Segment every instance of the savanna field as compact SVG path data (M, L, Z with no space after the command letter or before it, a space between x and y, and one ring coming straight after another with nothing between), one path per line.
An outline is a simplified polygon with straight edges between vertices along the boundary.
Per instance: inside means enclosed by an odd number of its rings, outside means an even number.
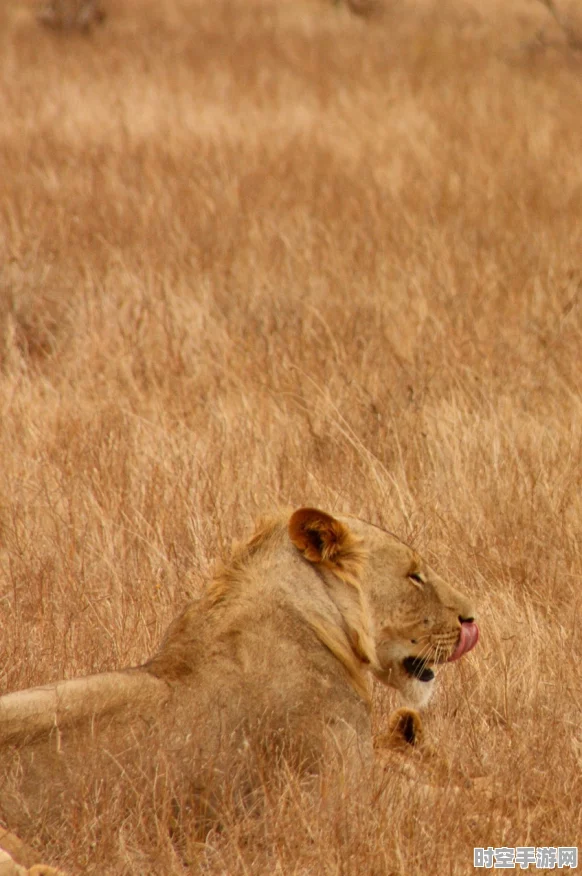
M107 21L86 35L41 27L30 4L4 0L0 14L0 693L142 662L155 650L169 622L203 587L234 539L249 534L257 517L279 506L311 505L360 515L411 542L451 582L478 603L481 641L472 655L441 670L439 692L425 714L426 733L451 770L430 788L388 771L372 808L349 798L332 816L311 801L274 806L246 833L244 824L209 834L188 866L175 854L161 816L156 833L124 795L88 803L41 844L43 859L73 874L318 874L414 876L473 874L473 847L582 846L582 160L582 56L541 1L390 0L366 18L325 0L119 0L106 6ZM378 685L374 695L374 726L380 735L398 698Z

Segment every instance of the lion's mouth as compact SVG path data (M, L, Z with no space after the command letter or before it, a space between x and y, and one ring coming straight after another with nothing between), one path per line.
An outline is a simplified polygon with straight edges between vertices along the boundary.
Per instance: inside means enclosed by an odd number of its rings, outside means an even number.
M408 657L403 660L403 666L406 672L411 676L423 682L431 681L435 676L433 671L426 664L426 660L420 658Z
M477 625L474 621L462 621L458 641L452 654L448 657L446 662L454 662L474 648L479 640L479 629ZM421 658L409 656L403 660L402 664L407 674L423 682L430 682L435 676L433 671L427 664L427 660Z
M479 629L477 625L474 621L462 621L458 642L456 648L448 659L448 662L454 662L474 648L478 642L479 636Z

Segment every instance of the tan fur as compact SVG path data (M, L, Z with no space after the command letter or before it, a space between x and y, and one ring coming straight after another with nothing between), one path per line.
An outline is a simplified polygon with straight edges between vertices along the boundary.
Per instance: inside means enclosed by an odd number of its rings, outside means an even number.
M61 871L47 865L37 863L40 857L14 834L6 830L0 824L0 876L65 876Z
M249 761L251 751L309 772L338 753L343 773L369 766L374 761L370 720L370 688L372 675L397 688L411 705L424 703L435 685L409 677L403 668L404 657L419 657L432 666L445 661L459 641L460 617L475 616L468 600L440 579L413 550L389 533L355 517L335 517L315 509L301 509L293 515L282 514L262 524L250 541L234 550L231 561L220 570L200 600L189 605L170 626L159 649L142 667L0 697L0 745L5 745L5 763L16 763L0 794L0 815L10 827L29 829L29 820L46 823L47 807L39 801L45 786L65 807L82 770L110 769L116 763L125 778L133 757L139 777L149 776L147 762L165 763L165 777L201 800L196 811L206 814L220 809L221 793L240 780L241 769L231 775L232 760ZM416 741L422 731L419 716L408 711L393 724L395 746ZM415 584L409 577L411 570L422 573L424 585ZM245 765L245 787L252 785L252 775ZM88 767L91 757L100 758L99 766Z
M100 0L44 0L39 4L37 16L40 23L55 30L88 32L96 25L102 23L105 19L105 12Z

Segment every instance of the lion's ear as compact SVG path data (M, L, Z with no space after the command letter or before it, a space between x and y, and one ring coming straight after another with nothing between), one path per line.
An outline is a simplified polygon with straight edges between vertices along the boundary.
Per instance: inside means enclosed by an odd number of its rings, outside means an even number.
M292 515L289 522L289 534L292 542L303 554L305 558L314 563L324 563L332 565L341 565L342 557L353 550L353 538L349 530L339 521L325 512L312 508L301 508Z
M388 722L388 733L375 737L374 746L378 749L389 749L404 750L411 747L421 746L423 741L423 730L422 719L417 711L404 707L393 712Z

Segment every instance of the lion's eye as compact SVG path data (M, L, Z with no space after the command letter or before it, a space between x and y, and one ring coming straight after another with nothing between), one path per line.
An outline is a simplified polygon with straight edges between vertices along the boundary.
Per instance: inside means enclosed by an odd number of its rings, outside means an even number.
M419 573L415 572L411 572L408 576L411 580L418 584L423 585L425 584L425 580L423 576Z

